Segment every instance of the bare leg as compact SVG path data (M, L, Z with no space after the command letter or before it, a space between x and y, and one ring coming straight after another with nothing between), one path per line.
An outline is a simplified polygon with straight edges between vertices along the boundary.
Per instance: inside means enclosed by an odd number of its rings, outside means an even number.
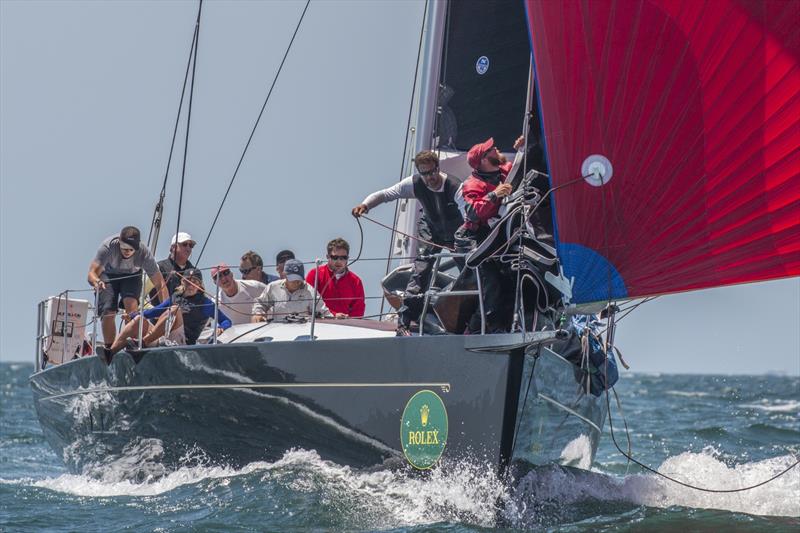
M118 352L124 348L128 339L132 338L134 339L138 339L139 322L143 318L140 315L133 320L129 321L122 329L110 348L111 353L114 354ZM145 320L143 327L143 331L146 335L152 326Z
M116 329L115 320L116 316L113 312L102 315L101 322L103 337L103 342L106 347L110 347L113 343L115 339L116 335Z
M159 318L154 327L151 328L147 335L144 336L143 341L143 346L149 346L156 342L160 337L165 335L166 329L166 324L169 317L169 313L165 312ZM182 314L177 306L172 306L170 310L174 318L172 328L173 330L179 327L183 324L182 319Z
M124 297L123 300L123 305L125 310L129 315L139 310L138 299L130 297Z

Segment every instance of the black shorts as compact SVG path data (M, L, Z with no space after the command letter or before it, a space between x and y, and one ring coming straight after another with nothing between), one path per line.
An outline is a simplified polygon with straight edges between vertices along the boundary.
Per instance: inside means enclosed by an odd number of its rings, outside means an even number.
M124 308L121 301L125 298L134 298L138 304L142 286L142 279L141 272L134 274L107 274L104 272L101 276L102 281L106 283L106 288L99 293L98 298L98 306L97 313L102 316L108 314L115 314L118 308Z

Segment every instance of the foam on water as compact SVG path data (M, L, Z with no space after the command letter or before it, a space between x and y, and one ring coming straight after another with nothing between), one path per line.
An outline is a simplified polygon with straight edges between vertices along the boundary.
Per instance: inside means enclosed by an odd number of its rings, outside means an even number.
M551 512L555 501L562 509L583 501L623 502L660 508L679 506L692 508L715 509L765 516L800 516L800 470L798 466L765 486L738 493L710 493L681 486L654 474L629 475L623 478L592 472L582 473L555 467L531 471L517 483L512 519L527 523L538 518L530 512ZM659 471L686 483L709 489L732 489L750 486L770 478L788 467L798 459L790 455L730 467L720 460L716 451L710 448L699 453L687 452L669 458L660 465Z
M710 393L701 391L685 391L673 390L669 390L665 392L665 394L674 396L685 397L705 397L710 395Z
M0 483L31 486L46 489L73 496L101 498L158 496L183 487L200 484L211 480L259 477L257 485L272 483L282 485L296 493L317 493L325 503L339 514L339 520L351 527L400 527L448 521L457 521L489 526L494 523L497 503L505 497L505 487L488 466L462 462L445 464L423 475L406 470L359 471L322 460L315 451L291 450L276 462L255 462L238 469L216 466L187 466L140 483L125 478L125 463L120 461L105 466L107 471L100 480L92 475L65 474L54 478L5 480L0 479Z
M795 467L784 475L763 486L748 491L722 494L705 492L683 487L659 477L647 476L649 488L639 493L636 502L649 506L664 507L677 505L689 507L719 509L758 515L785 516L800 517L800 467ZM744 463L730 467L718 458L718 453L710 448L700 453L686 452L666 460L658 470L684 482L701 487L720 489L734 489L755 485L783 471L797 460L794 456L786 455L751 463Z
M0 483L32 486L74 496L101 498L158 496L187 486L200 493L210 481L233 484L238 480L258 490L266 486L280 486L293 493L311 494L336 515L337 523L353 528L397 528L444 522L457 522L489 527L496 526L499 508L501 519L515 526L558 522L570 516L582 503L615 502L661 508L677 506L719 509L758 515L800 517L800 499L790 496L800 493L800 469L794 469L766 486L742 493L712 494L685 488L651 474L620 477L552 466L531 471L514 484L513 490L498 479L489 466L462 461L445 463L423 475L407 470L358 471L323 460L315 451L291 450L275 462L255 462L238 469L219 466L192 465L139 482L125 478L123 470L129 467L124 461L107 464L104 476L66 474L52 478L4 480ZM700 453L685 453L669 458L659 470L686 482L710 488L736 488L757 483L778 473L795 461L790 455L731 467L720 461L715 450L707 449Z
M771 404L765 400L761 403L742 404L738 407L755 409L767 412L776 412L783 413L800 412L800 401L777 401L773 404Z

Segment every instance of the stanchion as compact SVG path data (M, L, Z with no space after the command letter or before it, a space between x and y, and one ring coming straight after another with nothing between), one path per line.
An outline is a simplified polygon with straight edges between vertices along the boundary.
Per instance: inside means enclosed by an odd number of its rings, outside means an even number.
M65 303L64 308L64 319L62 323L62 339L63 343L62 352L62 363L68 360L66 355L67 347L67 323L69 315L69 290L64 290L64 299ZM56 321L58 318L56 315Z
M220 288L219 284L216 284L215 296L214 311L213 341L213 345L217 343L217 333L219 320L218 315L219 306Z
M93 310L94 316L92 334L92 355L96 354L97 340L97 326L99 318L98 313L99 291L94 287L94 306Z
M310 337L312 341L315 339L314 333L315 331L316 311L317 303L318 278L321 261L318 257L315 261L314 293L312 301L311 318L311 328Z
M138 337L138 347L141 351L143 347L143 330L144 318L142 314L144 309L145 289L145 272L142 268L141 275L141 288L139 304L139 312L138 316L139 320ZM104 338L104 342L108 343L107 342Z

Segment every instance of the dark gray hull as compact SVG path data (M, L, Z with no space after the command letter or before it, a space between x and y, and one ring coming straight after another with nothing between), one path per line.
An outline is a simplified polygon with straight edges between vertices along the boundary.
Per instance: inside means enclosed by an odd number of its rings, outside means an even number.
M536 336L508 335L440 336L236 344L155 349L145 352L137 364L129 353L118 353L110 367L96 357L82 358L35 374L30 378L36 407L46 439L74 472L123 454L139 443L155 439L162 445L157 459L167 465L177 464L190 452L200 450L210 461L237 466L260 460L277 460L290 448L315 449L322 458L357 467L406 463L401 444L401 416L410 398L421 389L437 392L447 410L449 434L443 456L447 459L473 458L502 467L513 456L536 463L558 461L564 444L587 434L592 458L599 435L605 413L598 398L585 395L575 403L578 386L566 361L538 348ZM574 407L580 416L563 421L567 412L542 399L542 395Z

